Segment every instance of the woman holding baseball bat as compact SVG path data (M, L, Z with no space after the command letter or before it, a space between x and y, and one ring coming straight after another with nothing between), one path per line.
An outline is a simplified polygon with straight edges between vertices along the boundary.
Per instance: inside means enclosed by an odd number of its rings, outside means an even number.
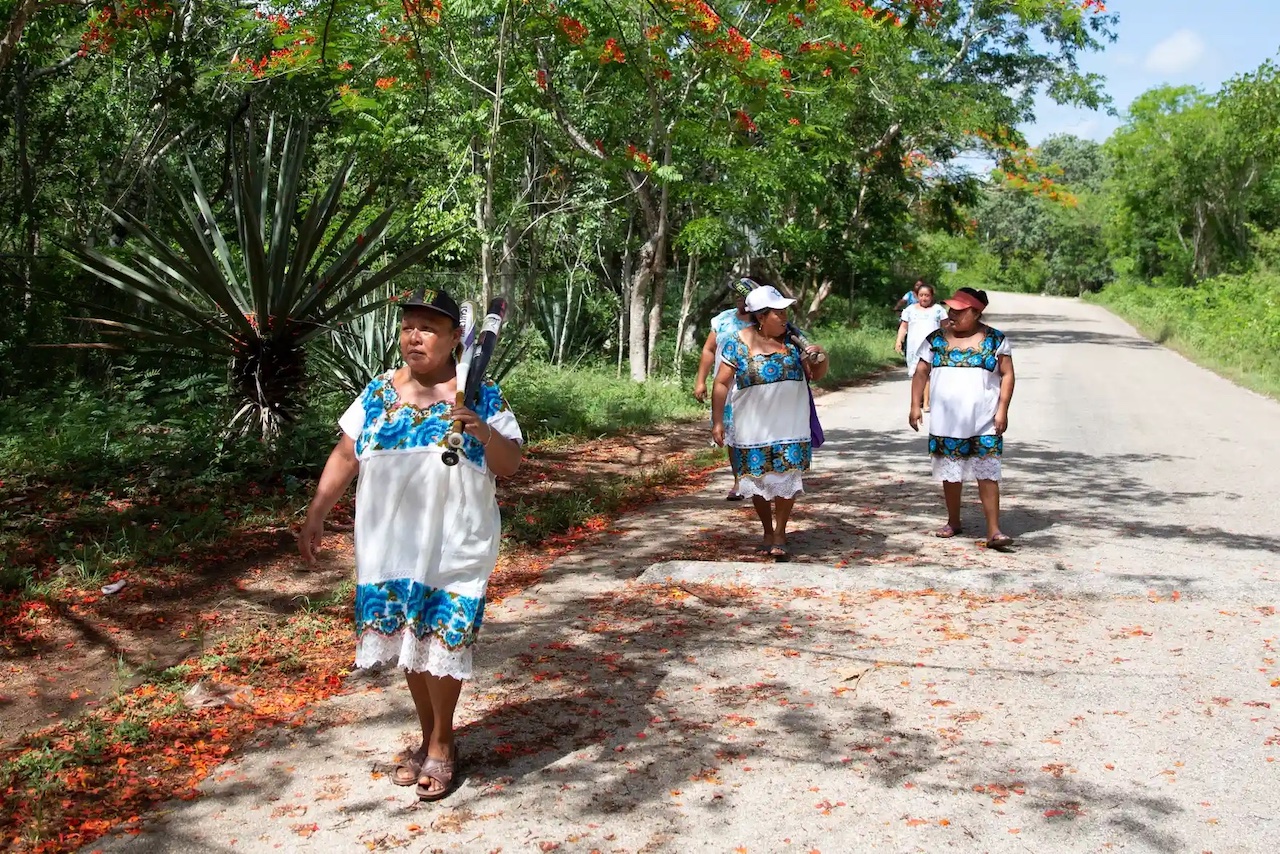
M764 532L760 550L779 560L788 560L787 526L796 498L803 490L802 474L810 467L812 444L808 380L820 380L830 366L821 347L798 343L789 332L787 310L794 302L770 285L761 285L749 293L744 304L754 323L725 341L713 392L713 441L728 448L731 465L744 495L750 495ZM734 387L733 420L727 431L723 414L730 389Z
M393 661L404 669L421 728L421 745L401 761L392 778L397 785L417 785L418 798L435 801L452 791L457 756L452 723L463 681L472 677L472 651L482 620L487 583L496 563L501 530L494 477L514 474L522 459L522 433L496 382L482 383L476 400L459 404L456 361L462 336L459 305L443 290L418 290L402 304L400 347L405 365L374 378L338 422L342 435L328 459L298 538L301 555L310 564L320 546L325 517L358 473L355 527L357 668ZM453 422L461 422L463 432L458 465L442 464Z

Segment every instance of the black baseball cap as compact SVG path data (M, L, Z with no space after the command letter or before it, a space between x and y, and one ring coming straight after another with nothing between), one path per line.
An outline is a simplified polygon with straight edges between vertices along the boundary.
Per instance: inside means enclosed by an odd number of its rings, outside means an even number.
M400 302L402 311L411 308L421 308L434 311L447 316L456 327L460 322L460 309L458 303L443 289L425 287L416 289L405 299Z

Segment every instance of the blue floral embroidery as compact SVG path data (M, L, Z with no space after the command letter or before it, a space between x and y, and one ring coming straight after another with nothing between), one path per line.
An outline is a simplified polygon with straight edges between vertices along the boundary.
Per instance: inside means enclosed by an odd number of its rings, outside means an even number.
M721 355L723 360L734 366L736 387L741 388L781 381L801 381L805 379L798 349L793 344L788 343L786 352L751 356L747 345L736 335L723 344Z
M355 444L358 456L368 450L409 449L445 445L445 437L451 426L446 416L450 405L446 402L438 402L424 409L400 401L392 383L393 371L372 380L362 394L361 400L365 416L365 423ZM509 407L497 383L487 379L481 386L475 410L482 420L486 421ZM464 433L462 453L469 461L482 468L485 464L484 449L479 440Z
M929 435L929 451L930 455L956 459L978 459L1001 456L1003 449L1003 436L992 435L964 438L945 437Z
M982 368L992 372L997 370L999 362L998 352L1007 337L999 330L989 329L978 348L949 348L944 332L938 328L925 339L929 342L932 355L931 366L935 368L942 367L967 367Z
M463 596L427 586L411 579L401 578L357 586L355 605L356 628L357 636L367 631L389 635L408 629L420 640L433 633L451 651L474 643L483 621L484 599Z
M766 447L744 448L728 447L729 457L732 470L738 476L760 477L769 473L783 474L798 471L807 471L811 465L812 450L810 442L798 442L794 443L775 443Z

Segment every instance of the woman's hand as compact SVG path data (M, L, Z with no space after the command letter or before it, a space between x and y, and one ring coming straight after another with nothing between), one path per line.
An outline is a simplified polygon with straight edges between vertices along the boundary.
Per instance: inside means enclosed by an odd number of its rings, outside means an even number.
M909 415L909 425L913 431L919 432L919 427L923 419L923 412L921 406L912 404Z
M705 403L707 398L707 387L706 387L705 381L696 384L693 391L693 397L700 403Z
M315 565L315 556L321 549L324 526L323 518L314 516L309 513L298 534L298 545L301 556L306 564Z
M996 413L993 420L995 433L998 436L1002 436L1007 429L1008 423L1008 415L1007 410L999 409Z
M464 432L468 433L486 445L493 435L492 427L481 419L474 411L464 406L455 405L449 409L447 417L450 422L462 422Z
M724 446L725 442L725 429L723 423L715 423L712 428L712 439L717 446Z

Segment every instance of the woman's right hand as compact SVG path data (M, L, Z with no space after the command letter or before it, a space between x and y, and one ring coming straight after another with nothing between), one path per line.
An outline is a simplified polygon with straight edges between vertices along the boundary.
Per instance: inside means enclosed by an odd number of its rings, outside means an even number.
M923 412L921 407L917 405L912 405L909 415L909 424L913 431L919 432L919 427L923 419Z
M310 566L315 564L315 556L321 549L324 526L322 518L316 518L309 513L298 534L298 543L299 551L305 563Z
M713 424L712 431L712 438L717 446L724 446L725 442L725 429L722 423Z
M705 383L699 383L695 385L693 392L693 397L700 403L705 403L707 398L707 388Z

